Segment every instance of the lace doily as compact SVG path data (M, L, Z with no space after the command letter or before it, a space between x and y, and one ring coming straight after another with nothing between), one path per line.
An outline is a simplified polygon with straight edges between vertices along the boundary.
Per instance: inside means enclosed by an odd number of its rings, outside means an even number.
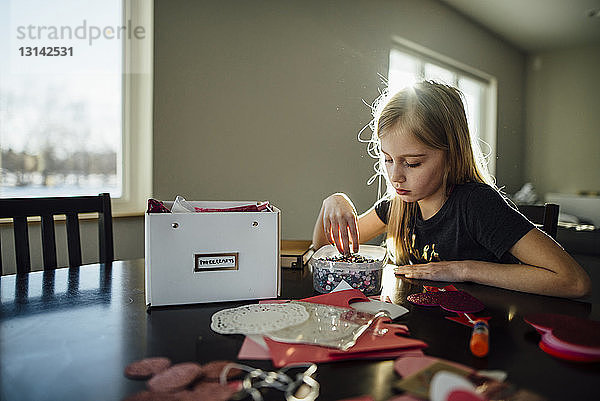
M275 331L303 323L309 318L309 314L304 306L300 304L285 303L283 304L251 304L235 308L225 309L217 312L212 316L211 329L216 332L222 334L264 334L271 331Z

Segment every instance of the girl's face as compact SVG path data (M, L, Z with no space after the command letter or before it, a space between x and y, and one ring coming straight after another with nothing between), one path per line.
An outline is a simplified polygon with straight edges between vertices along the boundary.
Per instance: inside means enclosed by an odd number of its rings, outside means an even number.
M419 202L424 218L428 218L424 209L431 210L435 213L442 206L446 199L446 194L444 182L445 162L445 151L428 147L421 142L410 132L393 128L392 131L383 136L380 140L387 174L399 197L406 202Z

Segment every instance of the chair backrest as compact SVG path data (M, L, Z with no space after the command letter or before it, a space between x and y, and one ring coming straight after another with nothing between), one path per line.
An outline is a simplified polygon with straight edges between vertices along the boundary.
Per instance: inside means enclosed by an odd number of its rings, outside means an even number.
M99 263L111 263L114 259L114 252L110 193L103 193L96 196L53 197L39 198L12 198L0 199L0 218L12 218L14 236L17 273L29 272L31 268L27 217L36 216L41 218L42 253L44 270L50 270L57 267L57 257L54 224L54 215L65 215L69 264L70 268L82 265L79 220L78 214L95 212L99 214L98 222L99 244ZM2 260L0 256L0 275L2 272Z
M556 239L557 233L559 213L559 204L547 203L543 205L518 205L518 210L541 229L553 238Z

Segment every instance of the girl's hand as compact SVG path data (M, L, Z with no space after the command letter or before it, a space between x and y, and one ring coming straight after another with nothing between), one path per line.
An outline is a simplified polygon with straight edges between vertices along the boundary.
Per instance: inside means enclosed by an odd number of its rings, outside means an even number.
M394 271L396 275L403 275L408 278L431 280L435 281L458 282L466 281L465 280L468 261L442 261L440 262L434 262L423 264L419 264L402 266L398 266Z
M349 198L343 194L337 193L330 196L323 201L323 227L327 238L330 244L334 244L340 253L345 254L351 253L350 246L350 241L352 244L352 252L358 252L359 242L357 214L353 205Z

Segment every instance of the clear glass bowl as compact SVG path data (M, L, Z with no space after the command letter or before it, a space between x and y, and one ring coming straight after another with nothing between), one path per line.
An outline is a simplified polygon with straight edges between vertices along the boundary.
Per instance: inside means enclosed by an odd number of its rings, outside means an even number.
M313 286L316 291L322 293L328 293L334 289L342 280L346 281L352 288L358 289L366 295L374 295L380 293L382 288L382 281L383 269L386 264L388 259L386 249L382 247L370 245L360 245L357 254L365 258L373 259L373 262L357 263L325 260L328 258L341 256L334 245L326 245L315 252L309 262L313 276Z

